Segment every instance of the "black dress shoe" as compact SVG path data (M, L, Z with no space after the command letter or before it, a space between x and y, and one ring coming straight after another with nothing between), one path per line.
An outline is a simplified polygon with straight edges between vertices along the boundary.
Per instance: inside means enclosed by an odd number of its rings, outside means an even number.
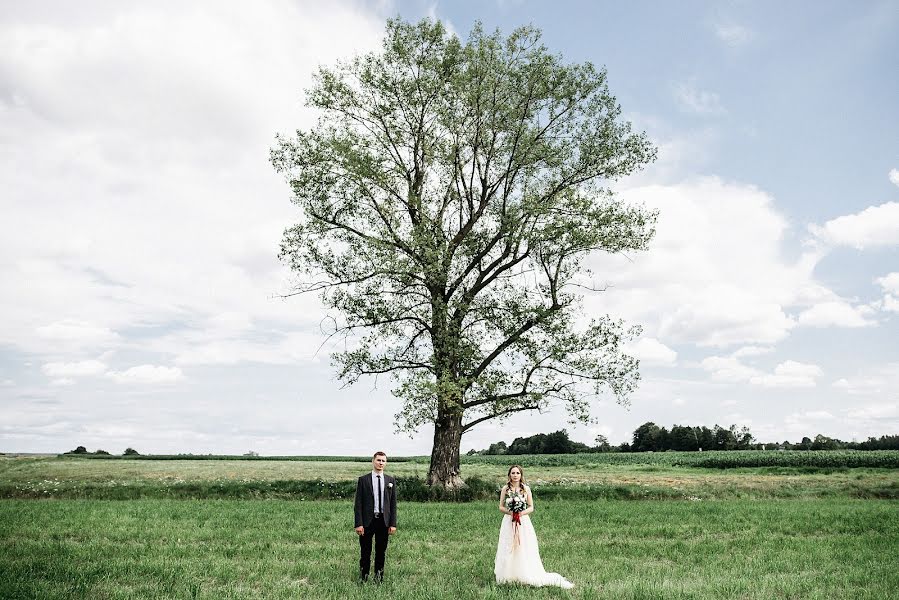
M383 582L383 571L375 571L374 578L375 583L380 584Z

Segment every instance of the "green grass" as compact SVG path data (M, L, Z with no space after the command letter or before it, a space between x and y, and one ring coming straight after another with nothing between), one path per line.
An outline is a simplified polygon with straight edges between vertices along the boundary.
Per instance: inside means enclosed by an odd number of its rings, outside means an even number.
M852 468L864 467L873 468L899 468L899 451L893 450L863 451L850 450L816 451L767 451L745 450L741 451L602 453L491 456L467 455L460 458L463 465L476 465L480 464L503 465L518 463L540 467L582 465L655 465L722 469L748 467ZM262 456L184 455L128 455L63 454L58 456L82 459L108 460L195 461L291 461L314 462L368 462L369 457L331 456ZM408 462L420 465L428 465L428 456L397 456L389 458L392 463Z
M344 499L352 497L356 477L370 468L369 462L202 460L105 460L50 457L0 457L0 498L138 499L143 498ZM586 458L582 463L555 465L532 465L524 460L526 478L542 497L565 499L663 499L872 498L899 499L899 469L791 467L736 468L724 470L654 464L606 464L586 461L591 455L574 455ZM506 464L495 461L479 461L463 464L463 474L476 488L466 497L486 499L505 481ZM400 495L408 500L429 498L422 484L428 465L410 461L388 464L388 472L400 478Z
M176 454L168 455L164 454L146 455L139 454L121 455L86 453L76 454L69 451L55 456L71 458L105 460L151 460L155 461L166 460L194 460L199 461L203 460L214 461L226 460L233 461L267 461L340 462L366 462L371 460L371 456L337 456L315 455L289 456L227 455L201 454ZM413 461L420 462L429 460L428 457L418 456L407 457L399 456L390 456L390 462L402 462Z
M388 471L400 478L400 533L390 545L387 582L379 592L384 598L558 598L651 599L886 598L899 596L899 503L899 469L821 466L829 461L709 469L679 464L674 453L633 455L626 461L595 455L544 457L472 457L463 462L463 475L474 484L469 503L410 502L428 497L422 482L428 464L416 458L389 463ZM371 467L367 460L126 460L11 456L0 458L0 536L0 598L371 598L372 590L355 584L357 544L351 529L353 480ZM495 586L492 571L499 517L495 500L476 500L494 494L511 460L522 462L539 504L534 518L546 567L576 582L575 591Z
M899 505L892 501L826 500L735 500L716 502L549 501L538 496L534 520L546 569L562 573L578 585L573 591L495 586L492 571L500 515L492 501L463 504L407 503L400 506L400 530L388 550L387 581L378 592L382 598L553 598L654 599L891 598L899 594L896 554L899 549ZM355 584L358 547L352 529L352 510L349 501L244 501L232 500L44 501L0 500L0 597L53 599L198 598L372 598L373 589Z

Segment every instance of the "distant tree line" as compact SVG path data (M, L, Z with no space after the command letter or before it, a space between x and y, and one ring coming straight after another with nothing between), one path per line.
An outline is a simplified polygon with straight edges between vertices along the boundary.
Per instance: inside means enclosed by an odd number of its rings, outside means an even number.
M726 428L716 424L711 428L704 426L675 425L669 430L652 422L646 422L634 430L631 444L624 443L619 447L620 451L629 452L660 451L739 450L753 449L755 443L755 438L747 427L739 428L733 424Z
M87 450L85 446L79 446L72 450L71 450L63 454L86 455L110 455L110 453L102 449L99 449L92 453ZM124 451L123 455L128 456L139 455L139 452L134 449L130 447Z
M485 450L478 451L474 450L469 451L468 455L480 454L484 455L527 454L568 454L594 452L603 451L569 439L568 432L564 429L548 434L537 434L532 436L515 438L511 444L507 446L505 442L501 441L492 444Z
M798 444L792 444L788 441L772 445L790 450L830 450L843 449L866 450L899 450L899 435L883 435L878 438L870 437L864 442L846 442L819 434L813 439L804 436Z
M611 446L604 435L597 435L593 446L571 440L565 429L551 433L516 438L508 445L502 441L492 443L486 450L469 450L468 455L567 454L594 452L640 452L730 450L830 450L845 449L868 450L899 450L899 435L885 435L878 438L870 437L865 442L847 442L819 434L813 439L804 436L800 442L758 443L748 427L739 428L733 424L726 428L716 424L712 428L701 426L674 425L670 429L648 422L641 425L633 432L632 441L615 446Z

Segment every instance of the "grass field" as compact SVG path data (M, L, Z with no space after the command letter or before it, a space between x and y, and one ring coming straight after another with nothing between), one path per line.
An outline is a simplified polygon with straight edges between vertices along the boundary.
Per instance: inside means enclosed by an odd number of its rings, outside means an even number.
M572 592L496 586L491 575L500 514L493 503L407 503L400 507L400 533L392 540L388 555L387 581L379 592L384 598L560 598L657 599L891 598L899 591L896 556L899 545L899 512L893 502L846 500L736 500L723 502L657 501L544 502L534 516L546 569L562 573L578 585ZM352 508L348 501L130 501L7 501L0 502L0 598L332 598L371 598L372 591L355 584L357 545L351 528Z
M49 456L0 458L0 498L96 498L105 499L166 498L349 498L354 491L353 480L371 467L368 462L326 461L202 460L106 460ZM484 481L488 496L504 482L507 463L522 461L528 482L547 497L575 499L671 499L810 498L899 498L899 469L853 468L772 467L709 469L658 464L602 464L580 454L582 462L555 466L530 466L538 457L506 457L506 463L480 461L463 464L463 476ZM427 464L412 462L388 463L388 472L403 479L420 480L426 476Z
M404 502L401 491L425 475L426 465L416 460L388 464L388 472L400 476L400 533L391 541L386 582L378 592L383 598L478 598L727 599L899 598L899 468L754 467L725 470L679 466L648 456L628 463L567 458L542 466L535 457L518 457L535 491L537 510L534 517L546 569L568 576L578 586L572 591L494 585L492 570L500 517L494 499L462 503ZM355 584L358 547L352 528L352 509L349 500L319 500L302 486L352 491L352 480L371 466L361 461L165 460L107 460L48 457L0 457L0 598L372 598L372 589ZM463 464L463 476L482 478L488 491L504 481L505 461L472 459Z

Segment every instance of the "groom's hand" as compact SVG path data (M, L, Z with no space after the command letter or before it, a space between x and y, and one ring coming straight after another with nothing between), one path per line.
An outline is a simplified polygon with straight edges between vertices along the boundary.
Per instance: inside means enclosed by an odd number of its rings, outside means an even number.
M359 536L363 536L364 534L364 527L362 526L360 526L355 528L355 531Z
M396 533L397 529L396 527L389 527L388 530L388 534L391 535L392 535Z

